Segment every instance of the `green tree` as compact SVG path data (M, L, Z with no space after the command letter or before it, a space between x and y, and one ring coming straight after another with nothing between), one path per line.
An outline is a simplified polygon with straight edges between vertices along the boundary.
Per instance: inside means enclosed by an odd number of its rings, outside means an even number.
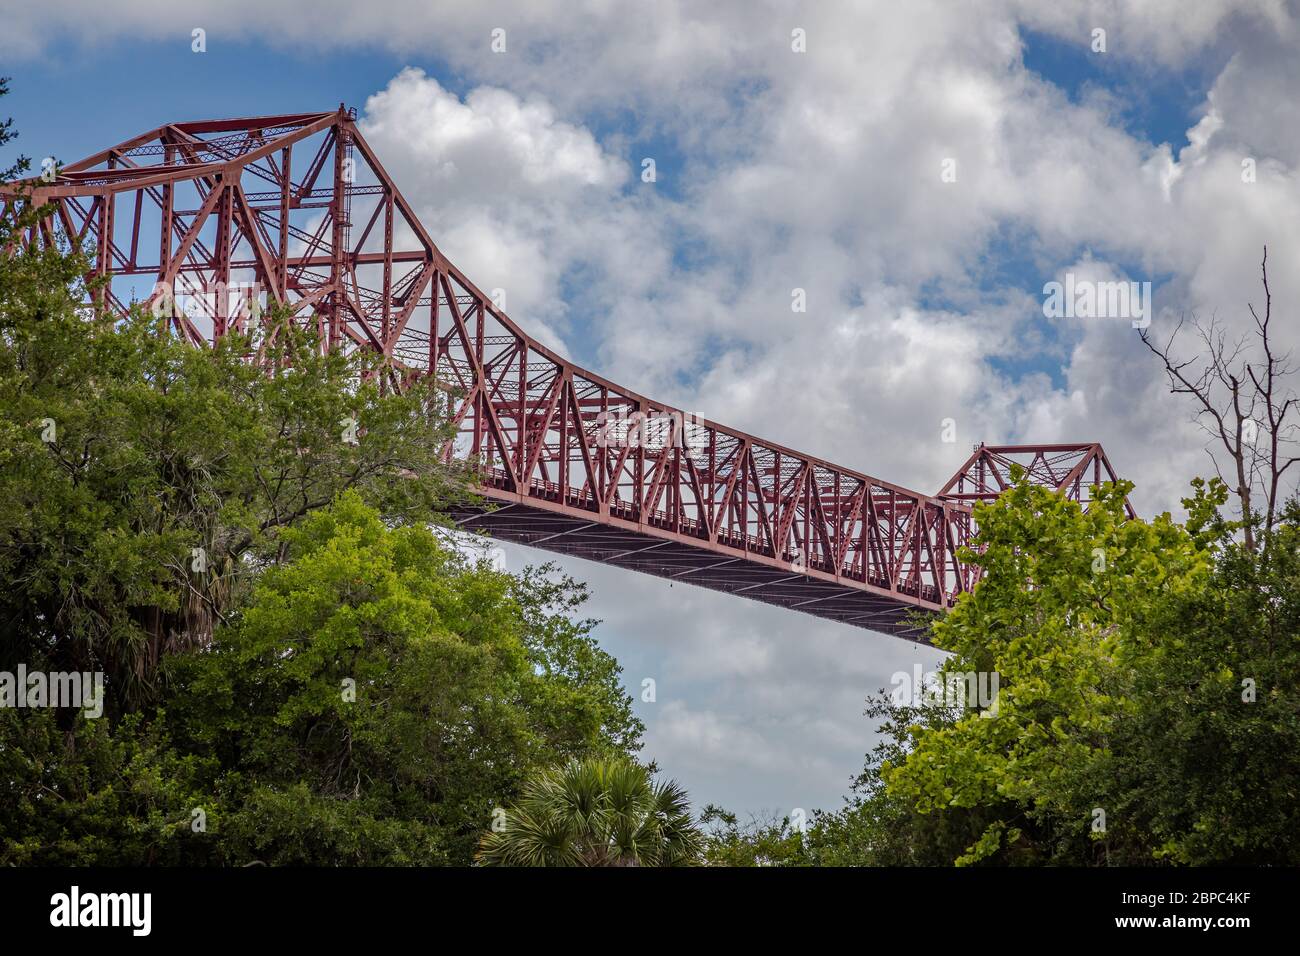
M0 667L23 661L62 670L104 670L110 677L110 705L136 706L158 692L155 676L165 653L207 643L261 568L283 558L281 532L346 489L355 489L390 522L431 521L465 482L441 457L451 432L440 390L431 378L416 382L399 394L385 387L385 358L367 350L322 353L311 322L274 310L257 334L225 336L214 348L196 348L173 334L164 320L137 306L125 317L87 311L89 264L79 247L19 241L42 213L28 204L8 204L0 224L0 477ZM0 145L14 136L8 121L0 126ZM28 166L22 159L6 176L18 175Z
M921 812L910 798L892 792L885 782L884 769L904 762L916 736L953 725L954 713L940 703L921 701L897 703L883 690L867 700L866 716L873 722L882 738L867 756L864 769L855 780L846 806L835 812L817 812L805 840L809 859L818 866L948 866L996 820L1003 806L952 807Z
M819 816L807 843L815 860L825 863L1295 864L1300 826L1300 639L1300 509L1292 505L1248 546L1219 512L1228 495L1221 482L1194 482L1184 526L1164 515L1150 522L1123 519L1124 485L1102 489L1090 512L1024 480L979 513L981 552L971 555L986 571L979 587L933 628L936 643L953 653L942 669L949 674L986 671L999 675L999 695L992 709L970 710L942 705L919 709L878 701L868 713L885 719L886 739L869 760L852 805L839 813Z
M207 647L175 652L163 664L165 694L147 721L141 712L114 723L77 718L70 750L44 712L8 712L0 750L0 834L22 835L0 851L9 862L363 864L467 863L494 808L519 793L528 771L572 758L622 755L640 746L641 729L619 684L619 666L553 607L577 608L572 582L519 578L468 560L437 531L422 525L391 527L352 489L284 532L285 560L260 574L249 597ZM194 809L203 809L206 830L191 830Z
M41 252L0 260L0 425L0 576L8 585L0 594L0 663L47 656L55 669L106 670L115 702L136 704L157 691L154 678L164 653L206 643L260 568L283 558L282 532L345 489L355 489L389 521L431 521L458 486L439 456L450 434L432 386L414 386L402 395L383 391L374 375L381 358L362 352L320 354L310 331L284 326L268 350L274 373L248 362L249 339L230 335L214 348L196 348L164 333L159 320L139 309L121 321L88 320L79 308L84 296L75 255L51 256Z
M944 663L944 673L986 672L999 675L999 695L993 712L969 711L956 715L950 725L917 729L904 761L881 768L887 787L922 812L943 812L951 808L994 808L998 816L956 862L973 863L1006 851L1008 858L1042 862L1085 857L1089 846L1124 848L1141 839L1121 815L1109 814L1106 831L1095 830L1099 761L1106 761L1117 724L1131 718L1143 703L1132 696L1141 650L1133 637L1165 623L1172 599L1204 590L1211 571L1210 553L1201 541L1166 515L1149 522L1125 519L1123 503L1129 484L1101 487L1089 511L1053 492L1021 480L995 502L977 509L981 551L967 555L985 570L979 586L933 627L934 643L954 655Z
M592 635L598 621L578 616L589 595L588 588L549 564L525 567L520 573L506 577L512 596L523 617L529 663L543 679L530 685L538 697L533 703L536 713L547 721L547 735L564 753L582 754L593 739L605 740L617 753L634 753L640 749L644 725L632 711L632 700L622 686L622 669L614 657L602 650Z
M1288 356L1271 341L1271 299L1264 250L1261 307L1249 306L1253 336L1225 338L1221 322L1193 323L1200 340L1195 354L1173 355L1180 325L1161 344L1144 331L1140 338L1162 362L1172 392L1189 395L1217 468L1233 482L1195 480L1181 527L1166 514L1150 522L1124 521L1119 505L1127 486L1105 489L1089 513L1023 481L977 514L983 582L933 629L934 643L954 653L944 668L949 674L986 670L1000 675L1001 692L995 713L950 710L909 720L905 708L884 706L889 741L873 754L850 808L821 819L810 844L822 858L878 860L892 833L907 832L912 847L957 863L1190 864L1281 864L1300 863L1300 510L1283 480L1297 458ZM1232 494L1238 519L1228 521L1221 512Z
M653 783L648 770L625 759L573 760L563 766L543 772L528 781L517 804L497 816L498 823L482 837L477 858L482 865L525 866L677 866L697 863L703 840L690 816L686 793L672 781Z
M69 723L57 710L0 708L0 865L99 866L177 865L205 862L213 844L194 829L217 799L210 785L220 768L211 756L176 751L163 723L133 712L114 721L77 716Z
M705 832L703 857L706 864L712 866L808 866L811 861L805 845L805 835L793 826L789 817L752 818L743 825L736 814L711 804L704 808L699 821Z
M443 461L451 434L441 387L427 378L396 394L386 388L384 359L364 351L323 354L311 328L277 312L268 319L274 338L229 335L211 349L178 341L159 318L139 307L122 317L97 316L87 308L86 258L75 248L11 242L41 213L10 208L0 219L0 651L0 670L22 661L32 670L104 671L110 697L102 720L71 709L0 709L0 864L468 863L494 807L516 796L529 771L574 758L627 756L639 749L641 733L615 661L599 648L579 611L586 591L548 566L512 576L467 559L438 523L445 505L466 492L468 474Z
M1193 865L1297 865L1300 861L1300 629L1300 512L1294 502L1283 509L1271 528L1262 529L1252 549L1234 538L1227 522L1211 521L1220 534L1213 574L1206 587L1178 595L1153 627L1133 634L1133 714L1116 726L1108 752L1095 769L1108 785L1098 805L1142 835L1143 858Z

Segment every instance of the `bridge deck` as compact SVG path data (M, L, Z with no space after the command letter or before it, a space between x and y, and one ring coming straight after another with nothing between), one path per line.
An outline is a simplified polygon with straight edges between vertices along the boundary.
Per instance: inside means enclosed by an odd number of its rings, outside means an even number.
M938 611L934 601L913 604L896 591L811 569L797 573L790 565L755 551L739 555L725 546L630 519L600 515L579 508L531 499L481 487L482 504L454 506L452 516L461 528L486 533L498 539L661 577L677 583L686 583L925 643L925 632L913 619L920 611Z

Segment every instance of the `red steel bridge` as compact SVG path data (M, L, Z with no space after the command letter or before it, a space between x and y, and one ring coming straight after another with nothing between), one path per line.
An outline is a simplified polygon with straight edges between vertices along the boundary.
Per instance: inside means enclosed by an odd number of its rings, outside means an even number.
M478 466L480 501L454 508L457 523L496 537L718 590L901 637L919 638L914 611L942 611L977 581L978 569L956 557L974 533L970 504L993 498L1007 485L1012 462L1025 466L1033 479L1087 505L1092 486L1116 477L1099 444L978 447L936 495L923 494L664 405L578 367L531 338L441 253L358 129L353 111L165 124L75 163L0 189L1 210L48 203L51 213L23 235L25 244L69 241L89 251L96 275L109 277L96 306L123 314L134 300L167 314L172 332L199 346L261 320L251 301L287 306L296 321L316 326L327 348L376 350L391 359L389 375L396 388L415 375L433 374L453 398L458 438L445 452Z

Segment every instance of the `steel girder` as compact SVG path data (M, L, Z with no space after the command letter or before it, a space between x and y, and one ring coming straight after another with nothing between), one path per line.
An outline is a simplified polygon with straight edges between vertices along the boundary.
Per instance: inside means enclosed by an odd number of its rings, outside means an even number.
M1011 468L1018 465L1034 483L1053 488L1086 508L1091 502L1092 489L1103 484L1118 481L1117 476L1100 443L1010 446L978 445L968 460L941 489L938 496L952 502L969 503L991 501L1012 484ZM1136 517L1131 505L1126 499L1125 506L1128 517Z
M168 315L170 331L201 347L235 329L269 336L250 300L287 305L297 321L315 325L326 348L377 350L390 358L390 383L399 388L414 375L434 374L448 392L459 437L445 452L477 465L483 502L453 509L460 525L513 541L686 582L900 636L920 638L911 621L915 611L941 612L977 581L978 569L956 557L975 532L969 504L992 497L1006 485L1008 462L1028 456L1030 476L1087 503L1085 480L1115 477L1099 445L980 448L937 496L925 495L666 406L580 368L531 339L442 254L356 127L354 114L341 107L330 112L167 124L59 170L54 178L0 188L3 209L50 203L53 212L23 236L23 244L56 242L61 234L89 251L95 275L109 278L94 307L122 314L137 300Z

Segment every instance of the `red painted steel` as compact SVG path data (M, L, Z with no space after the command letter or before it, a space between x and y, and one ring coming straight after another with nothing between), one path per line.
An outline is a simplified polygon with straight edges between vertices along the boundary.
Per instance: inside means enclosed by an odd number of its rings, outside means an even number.
M972 503L992 500L1012 484L1011 467L1019 465L1033 482L1053 488L1086 507L1091 503L1092 488L1117 479L1115 473L1100 443L1016 446L977 446L968 460L938 493L938 497L951 502ZM1129 518L1136 517L1131 505L1126 500L1125 505Z
M24 243L54 243L60 233L91 251L95 274L111 278L95 307L123 313L135 300L168 314L172 332L200 346L234 329L260 333L254 298L288 306L298 321L316 325L327 348L378 350L391 358L391 383L397 388L413 374L435 373L453 399L459 438L446 452L478 464L484 504L456 507L458 523L506 539L686 582L901 636L920 637L911 619L916 611L942 611L976 582L978 569L955 556L974 533L969 503L993 497L1006 484L1011 460L1024 459L1032 477L1086 503L1089 482L1115 479L1100 445L980 447L937 496L925 495L657 403L574 365L530 338L440 252L355 126L355 114L341 107L333 112L167 124L59 170L53 178L0 189L3 207L50 203L53 213L25 235Z

